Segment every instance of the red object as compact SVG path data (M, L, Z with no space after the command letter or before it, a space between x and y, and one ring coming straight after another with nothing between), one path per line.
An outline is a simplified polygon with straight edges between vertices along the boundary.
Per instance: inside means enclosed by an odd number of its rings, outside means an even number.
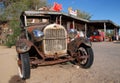
M58 12L62 10L62 5L55 2L54 3L53 10L58 11Z
M70 26L70 29L73 29L73 24L71 22Z
M99 42L104 40L105 39L101 36L92 36L91 35L90 40L96 42L94 41Z
M104 41L104 32L96 32L99 33L91 36L90 35L90 40L95 42L96 41L97 42Z

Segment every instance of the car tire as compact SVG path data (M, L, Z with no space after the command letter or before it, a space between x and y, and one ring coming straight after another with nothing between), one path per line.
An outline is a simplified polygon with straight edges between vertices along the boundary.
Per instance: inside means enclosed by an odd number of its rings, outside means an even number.
M82 52L86 53L86 56L89 55L88 58L82 60L80 59L81 60L78 59L74 61L78 64L76 65L78 65L83 68L87 68L86 69L91 67L93 63L94 59L94 56L93 51L91 47L81 46L78 51L80 52L78 53L83 53ZM82 61L83 61L86 60L83 64ZM82 49L82 50L81 51L81 49ZM81 55L82 54L80 54L80 55ZM79 56L78 57L79 59Z
M19 75L23 80L31 78L30 77L30 64L29 53L22 53L24 54L20 54L18 58L18 67Z

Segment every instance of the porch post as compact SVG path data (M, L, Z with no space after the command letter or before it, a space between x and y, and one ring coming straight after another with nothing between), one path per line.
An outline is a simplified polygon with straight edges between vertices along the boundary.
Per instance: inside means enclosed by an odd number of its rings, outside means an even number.
M58 17L56 17L56 24L58 24Z
M73 23L73 29L75 29L75 24L74 19L72 23Z
M118 38L118 33L117 28L114 28L114 34L115 40L119 40L118 39L117 36Z
M60 16L60 25L62 25L62 16Z
M106 37L105 39L106 35L106 23L104 21L104 41L106 41Z
M87 38L87 23L85 23L85 38Z

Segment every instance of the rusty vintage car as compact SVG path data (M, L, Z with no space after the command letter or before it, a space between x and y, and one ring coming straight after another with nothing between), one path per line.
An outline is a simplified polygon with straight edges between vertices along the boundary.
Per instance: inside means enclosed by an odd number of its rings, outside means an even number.
M94 56L90 41L83 37L77 36L76 38L77 32L78 31L74 28L69 30L67 30L66 25L67 25L67 21L76 20L80 20L77 18L75 18L66 14L60 13L62 12L46 11L25 11L21 14L20 18L21 22L21 33L16 43L16 50L18 54L17 58L19 74L21 78L25 80L26 79L30 78L30 69L32 68L36 68L41 65L48 65L66 62L72 62L77 65L83 68L90 68L93 63L94 57ZM73 25L75 25L74 21L73 23L72 21Z

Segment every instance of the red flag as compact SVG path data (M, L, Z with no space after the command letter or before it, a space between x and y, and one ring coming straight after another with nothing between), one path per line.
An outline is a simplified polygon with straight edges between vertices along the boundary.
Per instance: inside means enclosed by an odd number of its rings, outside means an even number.
M62 10L62 5L55 2L54 3L53 10L58 11L58 12Z

